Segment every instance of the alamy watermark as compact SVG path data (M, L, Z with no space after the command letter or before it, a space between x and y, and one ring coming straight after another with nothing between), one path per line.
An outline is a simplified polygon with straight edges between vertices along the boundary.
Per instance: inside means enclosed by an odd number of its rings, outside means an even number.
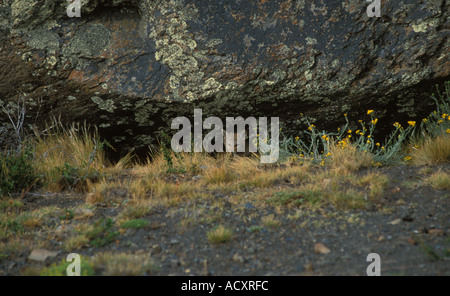
M69 4L66 9L67 16L72 18L73 17L81 17L81 0L68 0L66 1L70 3Z
M368 262L373 262L367 267L366 272L367 276L380 276L381 274L381 259L379 254L375 253L369 253L366 260Z
M66 260L67 262L71 262L66 269L66 272L67 276L80 276L81 274L81 258L79 254L75 253L69 253L71 254L67 255Z
M371 2L371 3L367 8L367 13L368 17L381 17L381 0L366 0L367 2Z
M226 117L225 130L222 120L217 117L208 117L203 121L201 109L194 109L193 142L192 148L192 125L189 119L185 117L178 117L173 120L171 124L171 129L181 129L172 138L171 143L171 147L174 152L200 152L204 151L209 153L216 152L253 152L258 152L262 155L260 159L262 163L273 163L278 160L279 152L279 117L272 117L270 123L271 127L270 140L268 136L268 121L267 117L260 117L258 120L252 116L245 119L241 117ZM210 132L203 137L203 129L210 129L213 128ZM245 135L248 130L248 140ZM235 151L235 144L237 144L237 151Z

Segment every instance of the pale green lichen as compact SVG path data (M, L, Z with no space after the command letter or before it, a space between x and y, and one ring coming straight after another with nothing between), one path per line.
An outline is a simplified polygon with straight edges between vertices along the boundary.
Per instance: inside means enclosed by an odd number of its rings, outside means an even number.
M59 37L57 34L52 32L45 29L36 29L38 30L34 30L29 33L29 39L27 43L31 48L38 49L52 50L55 51L59 49Z
M88 24L83 26L79 29L71 40L67 48L63 51L64 55L68 56L71 62L79 68L84 66L87 63L83 60L86 58L89 58L100 55L103 51L107 49L111 42L111 32L101 24Z
M92 99L91 100L98 105L99 109L106 111L110 113L113 113L115 109L117 109L118 108L114 105L114 101L110 99L104 100L99 97L95 96L90 98Z
M426 20L422 21L422 20L414 24L412 24L412 29L413 27L414 32L418 33L422 32L426 32L430 27L435 27L438 25L439 21L439 19L435 18L434 19Z
M206 43L206 47L212 48L223 43L222 39L216 38L214 38L210 40Z
M169 85L171 96L166 96L165 100L179 100L187 102L210 96L224 88L222 84L212 77L205 78L204 73L201 69L200 63L206 61L208 52L205 50L198 50L197 42L193 39L193 35L188 30L187 22L197 15L198 12L194 5L185 5L183 1L172 0L168 1L159 0L155 1L145 0L141 3L146 13L144 16L148 21L147 30L150 38L154 38L156 48L155 59L170 68L171 72L169 79ZM213 39L206 42L207 47L213 47L224 42L220 39ZM159 14L155 13L159 10Z
M312 80L312 74L310 70L306 70L308 71L305 71L304 75L307 81Z
M153 126L155 122L151 120L155 113L156 114L160 109L160 107L159 107L154 104L149 102L149 100L141 100L135 103L135 120L138 124L140 126Z
M317 39L309 37L306 37L306 39L307 45L308 45L312 46L317 44Z

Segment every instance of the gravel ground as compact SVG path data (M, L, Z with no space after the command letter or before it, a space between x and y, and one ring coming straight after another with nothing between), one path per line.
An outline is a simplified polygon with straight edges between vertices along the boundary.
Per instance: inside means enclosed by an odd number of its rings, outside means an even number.
M142 218L150 222L145 228L122 231L115 241L103 247L88 246L75 251L85 257L108 251L150 256L157 267L150 275L358 275L364 276L369 263L366 259L369 253L378 253L381 261L381 275L450 275L450 190L436 190L424 184L420 171L424 167L398 166L377 169L389 177L389 183L380 202L363 210L342 211L329 205L313 208L262 206L250 200L237 209L229 200L229 196L219 194L214 198L221 199L220 203L204 203L197 207L209 213L210 220L195 219L196 211L188 203L170 207L155 207ZM68 252L63 250L61 241L48 234L57 229L58 223L54 221L47 221L40 231L36 229L30 239L49 237L44 247L57 255L40 262L29 259L30 252L38 246L32 245L10 253L0 261L0 275L19 275L31 267L41 268L64 259ZM76 207L84 204L83 195L68 193L40 195L36 193L25 197L23 210L32 209L54 205L60 208ZM233 231L233 237L225 243L215 244L208 242L207 232L220 223ZM102 217L116 217L124 205L99 205L93 210L94 216L88 221L94 221ZM272 216L277 222L271 227L263 225L263 217ZM430 167L433 171L450 169L450 164ZM8 239L3 238L0 242L7 243ZM127 195L125 190L117 195Z

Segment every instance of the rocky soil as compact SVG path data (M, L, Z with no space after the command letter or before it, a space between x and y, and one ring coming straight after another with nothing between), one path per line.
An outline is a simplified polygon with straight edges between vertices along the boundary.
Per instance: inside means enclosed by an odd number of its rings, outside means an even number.
M171 207L155 207L142 218L150 222L144 228L121 231L114 241L102 247L87 246L73 251L87 258L100 252L124 253L149 256L156 268L142 274L159 275L364 275L369 264L366 260L369 253L378 253L381 259L381 275L450 275L450 190L435 190L424 183L424 167L399 166L377 169L389 177L389 183L381 200L363 210L342 210L329 206L306 208L291 206L279 207L258 203L251 198L258 191L248 191L248 201L237 207L231 203L230 196L221 194L215 196L221 203L199 203L197 207L184 203ZM29 243L0 260L0 275L20 275L33 268L38 270L64 259L68 253L62 249L61 236L68 235L76 224L76 218L65 222L60 219L50 219L25 238L31 241L48 238L44 244ZM25 196L22 211L34 210L42 207L55 206L62 209L85 205L85 196L73 193L50 194L42 192L36 192ZM103 217L116 218L126 206L127 193L125 188L116 192L120 204L99 204L83 211L90 213L89 224ZM207 232L220 223L233 231L231 240L218 244L208 243ZM271 226L263 225L263 217L272 215L278 222ZM30 257L32 250L45 249L51 253L37 254L37 260ZM450 165L428 167L429 171L450 170ZM202 218L195 209L207 210L209 214ZM2 239L1 243L6 243L8 239Z

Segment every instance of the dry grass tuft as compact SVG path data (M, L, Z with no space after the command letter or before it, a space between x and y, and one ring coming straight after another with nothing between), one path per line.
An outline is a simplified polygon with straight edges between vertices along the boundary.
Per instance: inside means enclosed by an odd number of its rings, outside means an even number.
M349 143L343 147L340 145L330 144L330 152L332 157L328 161L331 168L341 173L346 174L356 171L362 168L369 167L372 165L373 159L372 155L367 152L357 150L351 143Z
M150 256L139 253L134 254L120 253L115 253L109 252L105 253L99 253L90 261L96 270L102 270L102 275L107 276L137 276L148 275L153 273L157 271L158 267L151 258Z
M371 199L375 199L381 197L383 194L385 189L389 182L389 180L387 176L382 174L378 172L371 172L362 177L357 179L356 184L366 188L367 189L369 189L369 196Z
M209 242L214 244L225 243L231 240L233 236L233 233L231 229L227 228L222 225L221 225L217 227L209 231L208 230L207 237Z
M447 172L440 170L439 171L433 174L426 179L426 182L435 189L440 190L450 190L450 174Z
M436 164L450 162L450 134L442 134L435 138L427 137L417 145L419 147L414 149L411 156L411 163L415 165Z
M231 156L227 155L219 156L217 160L216 165L211 165L207 167L203 170L204 180L209 184L224 184L229 183L236 180L237 176L234 171L230 168L231 160Z
M97 174L104 171L109 165L102 147L97 130L84 125L83 126L74 124L70 128L66 128L55 122L53 126L47 128L46 130L52 133L45 135L38 135L35 141L36 157L33 165L37 171L45 180L44 184L46 188L52 191L59 191L67 189L68 184L74 186L74 189L84 190L86 185L82 178L94 179Z

